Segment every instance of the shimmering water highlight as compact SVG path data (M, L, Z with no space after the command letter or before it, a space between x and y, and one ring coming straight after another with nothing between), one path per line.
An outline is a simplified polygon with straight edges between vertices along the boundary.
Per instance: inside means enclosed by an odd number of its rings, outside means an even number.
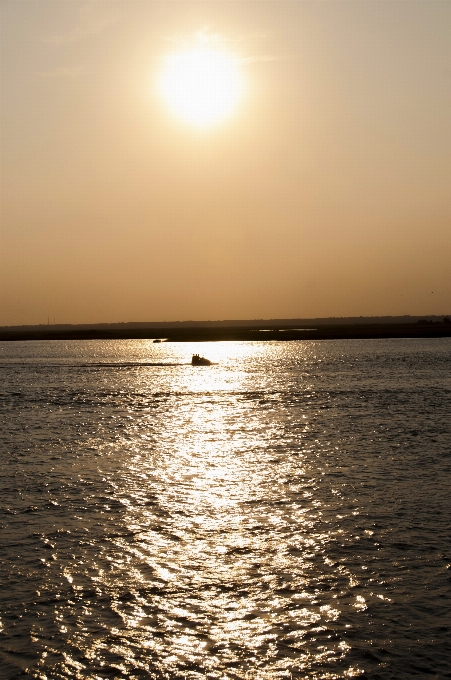
M268 343L156 344L146 341L0 343L1 558L0 637L1 668L5 678L189 678L371 678L450 677L450 447L451 341L447 339ZM188 362L195 351L217 362L211 367L191 367Z

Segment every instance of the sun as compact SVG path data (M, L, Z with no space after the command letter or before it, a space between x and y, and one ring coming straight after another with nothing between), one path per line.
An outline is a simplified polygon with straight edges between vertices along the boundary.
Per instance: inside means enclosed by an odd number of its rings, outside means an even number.
M243 81L238 65L238 60L226 52L202 46L193 48L167 57L159 79L159 90L161 95L173 114L183 121L199 128L209 128L218 124L226 119L233 113L242 97L244 88Z

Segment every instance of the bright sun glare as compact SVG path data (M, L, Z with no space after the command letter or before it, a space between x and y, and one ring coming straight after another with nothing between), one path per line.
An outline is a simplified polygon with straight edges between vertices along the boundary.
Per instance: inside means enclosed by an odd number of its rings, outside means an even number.
M200 128L207 128L222 122L234 111L243 93L243 81L235 58L226 52L204 47L196 47L183 52L168 56L160 77L159 88L161 94L174 115L186 122Z

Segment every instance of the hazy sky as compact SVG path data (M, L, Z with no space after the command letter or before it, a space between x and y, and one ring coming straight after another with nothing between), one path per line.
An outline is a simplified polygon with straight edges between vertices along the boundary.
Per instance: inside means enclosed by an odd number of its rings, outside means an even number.
M451 2L343 0L309 2L277 0L154 1L150 0L1 0L1 44L1 324L57 323L451 313ZM232 59L244 88L237 105L224 121L203 129L177 117L163 98L158 83L166 58L202 43Z

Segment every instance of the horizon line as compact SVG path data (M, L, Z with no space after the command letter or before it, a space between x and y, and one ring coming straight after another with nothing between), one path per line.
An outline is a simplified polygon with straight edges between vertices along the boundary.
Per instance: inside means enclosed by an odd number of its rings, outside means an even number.
M422 319L429 320L442 319L451 316L450 314L425 314L419 315L405 314L403 315L337 316L323 317L291 317L287 318L277 317L270 318L197 320L192 319L164 321L122 321L106 322L64 323L46 323L34 324L30 323L9 325L0 325L0 329L22 328L69 327L129 326L154 326L185 325L203 326L224 324L229 325L254 325L264 323L289 324L302 322L306 323L355 321L366 322L370 320L402 320L411 319L415 321Z

